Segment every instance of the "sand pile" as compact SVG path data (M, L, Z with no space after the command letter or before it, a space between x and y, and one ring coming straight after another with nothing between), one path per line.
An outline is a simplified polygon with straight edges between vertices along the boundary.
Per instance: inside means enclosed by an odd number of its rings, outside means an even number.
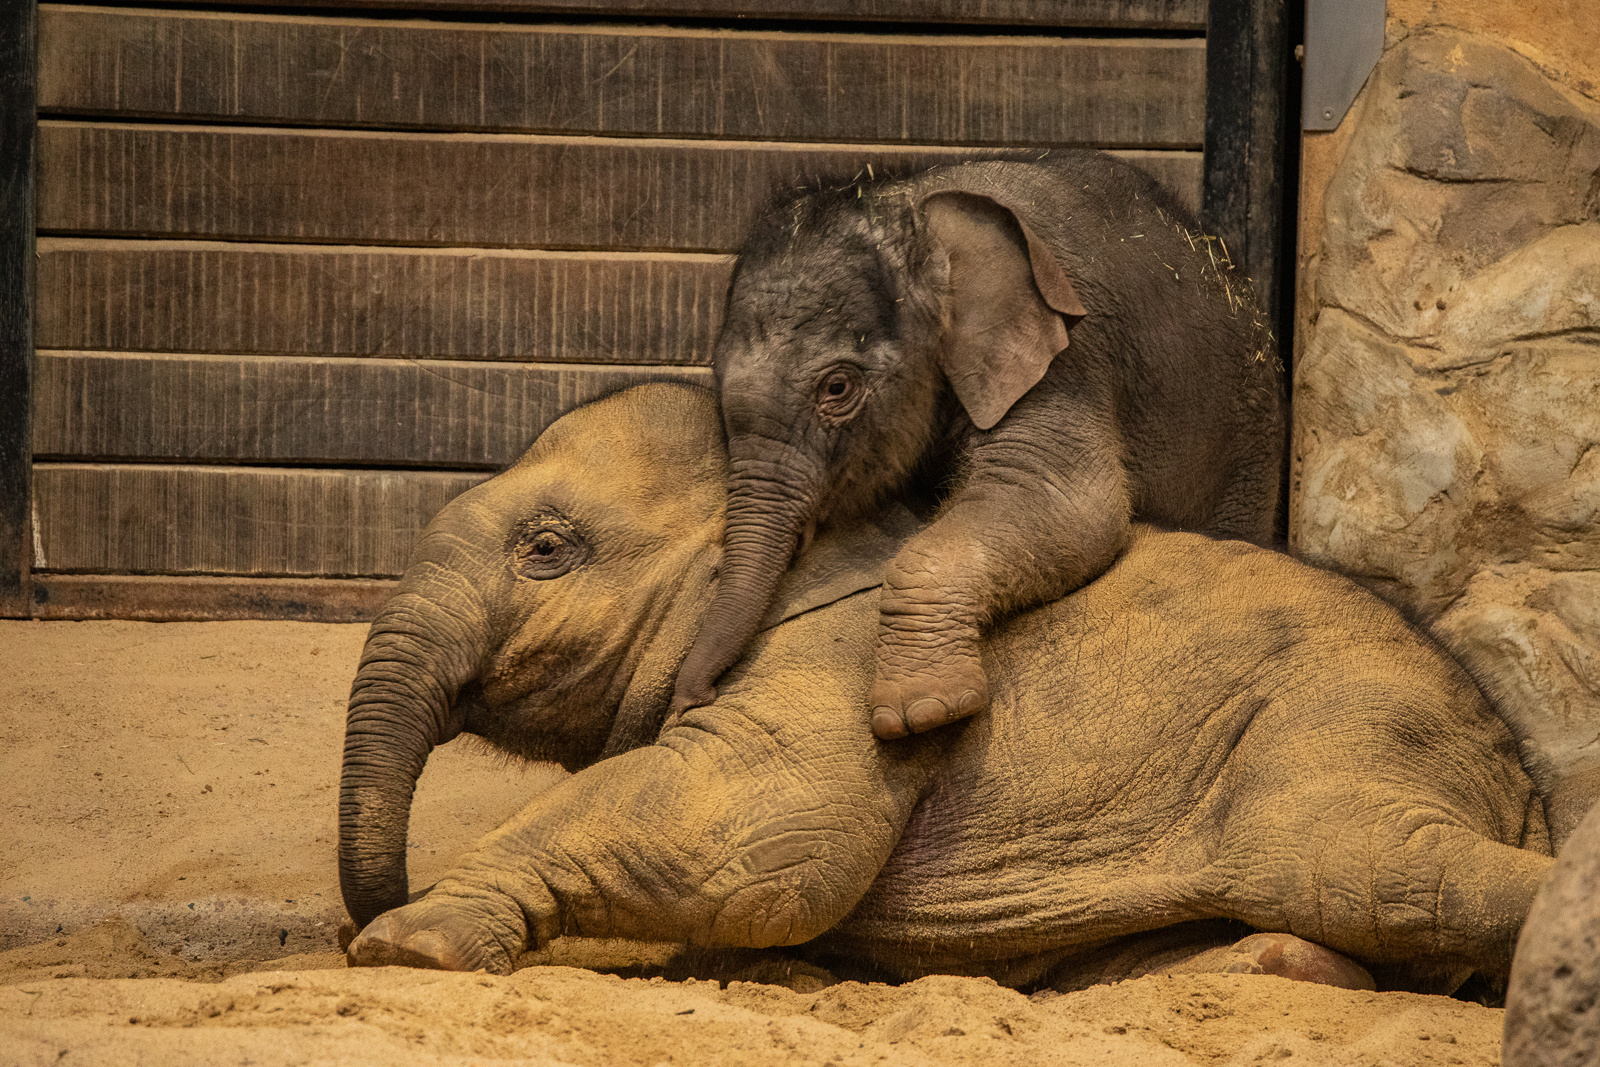
M338 954L300 955L208 982L242 966L163 959L128 925L111 921L74 936L0 955L0 1061L21 1064L256 1064L442 1065L493 1063L763 1065L767 1064L908 1065L1048 1064L1159 1065L1287 1063L1343 1065L1497 1064L1500 1012L1446 998L1351 992L1261 976L1193 976L1141 979L1073 994L1024 996L982 980L936 976L898 987L845 982L807 993L759 983L625 978L569 967L533 966L505 978L384 968L347 970ZM109 978L122 973L165 977Z
M822 982L812 973L751 957L742 973L788 983L628 978L565 966L531 965L506 978L386 969L346 971L333 939L341 912L333 860L334 806L345 699L365 628L285 623L152 624L0 622L0 855L0 1064L664 1064L1299 1064L1356 1065L1497 1064L1501 1012L1445 998L1343 991L1253 975L1149 978L1067 995L1027 997L982 980L935 977L898 987ZM463 849L555 778L549 769L520 770L459 742L438 750L423 778L413 819L412 884L427 885ZM667 963L671 947L569 941L529 961L618 966Z

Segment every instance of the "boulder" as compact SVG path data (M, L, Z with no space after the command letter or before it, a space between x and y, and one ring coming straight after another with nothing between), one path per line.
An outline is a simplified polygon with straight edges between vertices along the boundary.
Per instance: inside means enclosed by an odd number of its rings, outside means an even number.
M1322 244L1309 290L1314 306L1295 374L1291 545L1311 561L1349 574L1401 606L1457 651L1523 735L1526 748L1555 784L1551 829L1563 837L1582 816L1600 781L1600 228L1600 105L1553 82L1533 63L1493 39L1437 28L1412 34L1390 48L1362 92L1345 152L1327 189Z

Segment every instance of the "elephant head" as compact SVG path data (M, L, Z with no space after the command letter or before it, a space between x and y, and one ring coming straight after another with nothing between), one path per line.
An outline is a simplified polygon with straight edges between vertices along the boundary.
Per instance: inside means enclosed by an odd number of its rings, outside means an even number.
M570 771L655 740L667 713L675 676L711 594L720 557L726 468L715 403L708 390L661 384L637 387L571 412L546 430L517 464L447 504L420 537L399 587L374 622L351 690L340 793L340 880L346 907L358 926L407 901L406 842L413 789L432 748L466 732L518 758L559 762ZM877 584L882 565L917 528L909 511L888 509L885 514L819 541L781 589L770 622L777 622Z
M451 501L421 535L399 588L372 624L350 696L340 792L339 867L343 901L358 926L407 900L406 839L413 789L431 749L465 731L521 758L557 761L571 770L652 739L666 713L675 674L711 587L722 531L725 467L711 394L685 386L654 385L627 391L569 414L550 427L514 467Z
M959 423L959 408L979 430L991 428L1042 376L1068 341L1068 324L1086 313L1060 265L1018 213L997 197L956 188L890 183L806 194L767 213L757 224L736 265L714 359L729 456L729 487L723 569L716 596L677 680L673 713L709 702L717 677L741 655L771 603L780 577L819 523L870 514L886 493L900 489L926 458L955 443L946 429Z

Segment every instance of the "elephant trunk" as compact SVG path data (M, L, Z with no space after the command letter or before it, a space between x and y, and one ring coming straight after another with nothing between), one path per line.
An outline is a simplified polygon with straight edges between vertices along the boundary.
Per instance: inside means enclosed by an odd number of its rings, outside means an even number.
M810 473L810 465L791 455L786 463L769 460L740 460L741 441L730 441L730 488L717 590L690 650L679 670L672 707L674 715L713 700L717 678L736 662L756 634L773 601L779 581L791 563L803 532L815 516L817 499L816 480Z
M360 928L385 911L408 903L408 880L406 864L409 817L415 786L432 748L457 736L465 725L456 695L474 675L486 641L440 640L426 623L428 615L440 609L419 596L402 592L388 602L369 633L349 702L339 801L339 869L342 895L349 914Z

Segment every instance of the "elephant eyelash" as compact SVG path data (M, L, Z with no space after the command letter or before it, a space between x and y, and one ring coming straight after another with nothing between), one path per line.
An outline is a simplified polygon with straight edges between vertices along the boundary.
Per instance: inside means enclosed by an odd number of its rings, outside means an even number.
M588 538L563 517L550 511L525 518L512 529L506 548L509 566L519 578L539 581L559 578L585 565L593 554Z
M508 548L532 538L543 530L552 528L561 531L569 531L581 537L584 533L560 511L554 508L544 507L526 514L512 526L508 541Z

